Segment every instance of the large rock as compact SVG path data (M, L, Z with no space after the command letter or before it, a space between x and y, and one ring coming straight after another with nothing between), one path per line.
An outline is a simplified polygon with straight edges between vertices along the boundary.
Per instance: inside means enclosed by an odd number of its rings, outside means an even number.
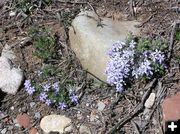
M62 133L71 131L72 127L71 123L71 119L68 118L64 116L60 115L50 115L43 117L40 123L40 126L42 130L46 133L53 132L57 132Z
M0 89L4 92L8 93L9 94L16 94L16 93L20 86L22 82L23 78L23 73L21 69L19 69L12 67L11 61L6 57L2 57L4 56L0 57Z
M76 54L77 56L80 60L83 67L93 74L99 78L104 81L106 81L106 79L105 68L108 60L107 51L112 45L114 43L119 40L121 41L125 41L125 37L126 39L128 33L131 32L136 35L139 34L139 30L134 26L138 24L138 22L134 21L113 21L112 19L108 18L101 18L102 20L102 26L104 27L98 26L99 23L97 15L95 13L88 11L84 11L86 12L82 12L72 21L72 26L69 31L69 35L70 39L71 47Z

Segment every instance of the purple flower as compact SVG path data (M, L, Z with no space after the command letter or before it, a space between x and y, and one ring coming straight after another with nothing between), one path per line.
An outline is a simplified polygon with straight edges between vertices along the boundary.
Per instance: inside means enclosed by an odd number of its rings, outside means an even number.
M46 84L43 86L43 90L48 92L51 86L49 85L51 84Z
M153 74L152 70L154 69L151 67L151 64L149 60L145 59L145 61L141 63L141 64L138 69L137 69L132 72L133 73L133 77L134 75L137 79L139 76L147 75L145 76L149 76Z
M31 85L31 81L30 80L26 80L24 84L25 88L25 89L29 95L31 95L35 92L35 88Z
M59 102L58 108L62 110L63 110L68 107L67 106L64 102Z
M162 64L163 60L164 62L165 57L162 53L162 52L156 49L154 53L153 51L151 54L151 58L155 63L156 61L161 64Z
M121 50L125 44L124 42L118 41L117 42L113 44L112 48L110 49L109 50L107 53L110 57L114 57L119 53L120 53Z
M52 104L50 103L52 103L50 99L46 99L45 104L49 105L48 106Z
M78 104L78 97L77 96L73 94L74 95L70 96L71 102L75 104Z
M24 85L27 90L30 86L31 88L31 81L29 80L25 80L25 81Z
M58 93L59 91L59 83L57 82L55 82L52 86L55 91L55 93Z
M44 102L46 100L47 96L48 96L46 92L42 92L39 97L40 101Z
M30 87L27 89L26 90L29 95L31 95L35 92L35 88L33 87Z
M118 83L117 85L116 83L116 92L119 92L120 93L124 90L123 85L122 83Z
M129 47L132 49L134 49L136 44L137 43L133 40L129 43Z

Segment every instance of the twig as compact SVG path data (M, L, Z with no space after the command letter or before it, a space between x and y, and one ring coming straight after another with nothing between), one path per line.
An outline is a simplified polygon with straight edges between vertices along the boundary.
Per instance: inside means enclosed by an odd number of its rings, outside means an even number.
M160 103L163 98L166 94L167 87L166 89L166 87L162 87L162 83L160 80L158 83L158 89L156 97L156 101L154 102L157 102L150 114L148 120L150 120L151 119L153 115ZM142 132L144 132L146 127L147 125L148 127L149 121L144 125L144 129L143 127Z
M97 26L99 26L103 27L102 20L98 14L93 6L88 2L87 3L91 8L96 15L97 15L98 19L98 21L96 22L98 22Z
M133 117L139 113L139 112L143 110L144 106L144 104L146 100L149 96L152 90L152 88L156 81L156 79L155 79L145 87L145 90L147 90L143 97L142 98L142 99L141 103L138 104L135 109L122 119L107 133L109 134L113 134L115 131L120 129L121 128L128 122L133 118L135 118Z
M134 17L135 15L134 8L134 4L133 0L130 0L129 2L131 15Z
M151 15L144 21L139 25L135 26L138 28L142 27L142 26L148 22L155 14L156 16L156 13L154 13Z
M87 4L87 2L83 2L73 1L61 0L55 0L61 3L65 3L74 4Z
M131 121L131 123L134 127L137 134L140 134L139 128L137 124L133 121Z
M180 22L176 21L173 23L173 25L170 38L169 50L168 54L168 58L170 61L172 54L173 47L174 41L174 37L176 30L177 23L178 25Z
M109 87L110 85L108 83L100 79L96 76L90 72L86 70L83 71L85 71L92 76L103 83L108 85Z

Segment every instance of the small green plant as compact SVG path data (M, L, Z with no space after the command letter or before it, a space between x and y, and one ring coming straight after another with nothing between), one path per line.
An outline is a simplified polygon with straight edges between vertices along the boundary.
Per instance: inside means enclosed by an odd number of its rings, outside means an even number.
M30 14L35 7L32 3L31 0L18 0L16 7L19 9L21 9L24 13L29 14Z
M17 8L21 10L25 13L27 14L31 14L35 9L40 8L42 9L43 8L47 5L51 4L52 2L52 0L40 0L42 1L36 0L31 1L33 0L18 0L17 4L16 5Z
M34 49L35 47L35 55L39 57L40 58L41 58L45 61L52 60L50 59L55 59L57 55L57 51L54 37L45 29L41 28L34 28L30 29L29 33L32 38L33 44Z

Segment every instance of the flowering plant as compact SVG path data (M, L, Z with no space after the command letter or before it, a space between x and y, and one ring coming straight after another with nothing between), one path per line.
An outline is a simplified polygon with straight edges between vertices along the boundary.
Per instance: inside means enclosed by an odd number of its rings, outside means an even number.
M52 83L48 83L41 85L39 85L36 83L31 82L31 80L25 80L24 86L25 92L26 90L29 95L34 95L38 96L38 99L42 102L48 105L48 106L53 105L55 105L62 110L63 110L69 106L78 104L78 97L75 92L75 87L69 86L65 88L65 87L58 82Z
M118 92L122 92L129 81L136 79L142 79L140 78L150 79L154 76L162 75L164 73L165 67L165 54L164 49L165 51L165 46L163 43L159 43L159 40L154 41L156 40L151 41L147 39L140 39L137 43L134 39L132 35L130 35L126 42L118 41L117 42L113 44L112 48L109 49L108 54L108 55L110 59L107 64L106 68L107 80L111 85L115 85L116 87L116 91Z

